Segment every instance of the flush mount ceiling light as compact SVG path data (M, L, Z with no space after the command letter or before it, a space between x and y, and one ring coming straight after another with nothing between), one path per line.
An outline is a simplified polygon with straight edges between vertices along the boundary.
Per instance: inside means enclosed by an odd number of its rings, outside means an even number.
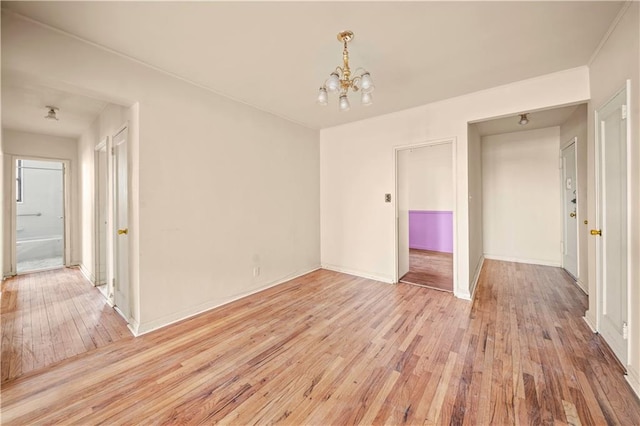
M523 125L525 125L529 123L528 114L526 113L524 114L520 114L520 119L518 123L518 124Z
M56 112L60 109L54 106L46 106L46 107L48 110L47 115L43 117L46 119L53 120L59 121L58 120L56 113Z
M324 84L319 90L317 101L320 105L326 106L328 103L328 92L339 93L339 101L338 105L340 111L348 111L351 107L347 96L350 89L355 92L359 91L362 93L361 97L361 101L364 106L368 106L372 104L372 97L371 93L375 88L369 72L361 68L356 69L353 78L350 70L349 61L348 42L355 38L352 31L345 30L337 34L337 38L343 45L343 67L338 66L330 75Z

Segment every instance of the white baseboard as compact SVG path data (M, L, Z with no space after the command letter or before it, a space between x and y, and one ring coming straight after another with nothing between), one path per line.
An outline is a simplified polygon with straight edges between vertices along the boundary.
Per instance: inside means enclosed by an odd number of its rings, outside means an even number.
M631 365L627 365L627 373L625 376L625 378L637 396L640 398L640 374Z
M95 286L95 277L88 270L83 263L80 263L80 264L76 266L78 267L80 271L83 275L91 284Z
M556 262L545 260L536 259L522 258L503 256L498 255L484 254L484 258L486 259L503 261L521 263L538 265L547 266L557 267L561 267L561 262Z
M195 316L210 310L227 304L245 297L284 283L315 271L322 268L317 266L302 272L294 273L283 278L264 285L259 288L231 297L227 299L210 301L201 304L166 316L146 323L141 323L131 320L128 326L134 336L139 336Z
M582 291L585 295L588 295L588 289L586 285L579 279L576 279L576 283L577 285Z
M593 333L597 333L597 330L595 322L594 323L590 317L589 311L586 311L584 317L582 317L585 322L591 330Z
M475 295L479 278L481 273L485 258L484 256L481 256L474 273L474 277L472 282L470 291L471 295L471 300L475 299Z
M332 271L360 277L383 282L385 283L394 284L395 282L393 278L387 276L383 276L362 271L345 268L335 265L323 263L321 267L324 269Z

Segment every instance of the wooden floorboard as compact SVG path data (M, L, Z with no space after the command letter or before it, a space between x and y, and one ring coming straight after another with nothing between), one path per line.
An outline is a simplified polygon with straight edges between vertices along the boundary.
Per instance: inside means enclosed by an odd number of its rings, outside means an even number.
M2 339L0 368L2 383L14 380L24 374L29 373L108 344L123 338L132 338L124 320L109 306L100 292L87 281L77 268L62 268L60 269L33 273L12 277L2 283L1 326Z
M320 270L138 338L119 340L2 385L2 424L188 424L211 423L234 424L468 424L640 424L640 403L624 380L622 372L602 341L581 320L588 298L557 268L487 260L480 276L476 298L472 304L444 292L403 284L391 285L329 271Z
M401 282L413 284L446 291L453 292L453 255L449 253L415 249L410 249L409 256L409 271L401 278Z

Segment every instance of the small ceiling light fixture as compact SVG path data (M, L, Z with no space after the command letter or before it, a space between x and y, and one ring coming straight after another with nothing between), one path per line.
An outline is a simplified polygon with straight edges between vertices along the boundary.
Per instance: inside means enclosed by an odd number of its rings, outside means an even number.
M54 120L58 121L59 120L57 117L56 111L57 111L60 109L54 106L46 106L46 107L48 110L48 112L46 116L43 117L46 119Z
M518 123L520 125L525 125L529 123L528 114L526 113L524 114L520 114L520 119Z
M324 84L319 90L317 99L317 103L324 106L328 105L328 92L339 93L339 111L350 111L350 103L347 96L350 88L353 92L361 91L362 94L361 101L364 106L368 106L372 104L372 97L371 93L375 88L369 72L361 68L356 69L356 73L361 69L360 73L351 78L351 72L349 62L348 42L354 38L353 31L346 30L338 33L337 38L343 45L343 67L338 66L330 75Z

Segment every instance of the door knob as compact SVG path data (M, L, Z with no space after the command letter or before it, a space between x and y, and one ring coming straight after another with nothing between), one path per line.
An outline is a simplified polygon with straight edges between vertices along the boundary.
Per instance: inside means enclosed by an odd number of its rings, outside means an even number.
M119 234L117 235L124 235L122 234L127 235L128 233L128 228L124 228L126 229L118 229L117 233Z
M571 212L570 215L570 217L574 218L575 216L576 218L576 213L575 212Z
M601 236L602 234L601 230L597 230L594 229L590 230L590 234L594 236Z

